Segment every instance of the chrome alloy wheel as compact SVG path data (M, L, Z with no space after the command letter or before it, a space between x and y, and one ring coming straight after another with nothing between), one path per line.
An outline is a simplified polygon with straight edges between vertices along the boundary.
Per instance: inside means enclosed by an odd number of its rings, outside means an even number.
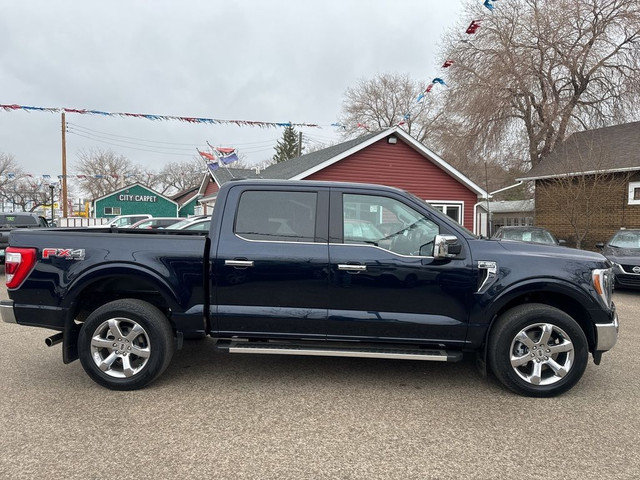
M568 335L560 328L555 325L547 323L539 323L529 325L518 333L512 341L510 351L510 364L519 377L528 383L534 385L550 385L559 381L568 374L574 364L575 348Z
M114 378L125 378L134 376L142 370L149 361L150 351L150 343L148 334L141 325L129 319L119 317L104 321L93 333L90 344L92 358L96 366L107 375Z

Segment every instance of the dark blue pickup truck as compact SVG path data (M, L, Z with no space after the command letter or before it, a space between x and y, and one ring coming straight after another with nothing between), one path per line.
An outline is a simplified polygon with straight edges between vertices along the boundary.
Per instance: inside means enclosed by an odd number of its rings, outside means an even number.
M542 397L560 394L579 382L591 353L596 364L617 341L618 321L612 298L613 277L610 263L599 254L559 247L478 238L418 198L401 190L375 185L301 181L278 182L240 180L225 184L218 193L209 233L84 229L55 229L12 232L6 260L6 279L10 300L0 303L3 321L61 331L46 340L48 344L62 343L65 364L79 358L88 375L101 385L118 390L140 389L163 373L183 339L211 335L217 348L233 353L364 357L456 362L465 353L474 353L483 371L488 367L505 386L519 394Z

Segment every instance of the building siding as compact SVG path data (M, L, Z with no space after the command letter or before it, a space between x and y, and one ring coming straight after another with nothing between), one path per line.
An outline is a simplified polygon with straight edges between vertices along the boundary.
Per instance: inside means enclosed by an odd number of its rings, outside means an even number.
M382 184L404 189L425 200L436 202L464 202L463 225L469 229L474 229L474 206L478 201L477 194L444 171L400 139L396 144L389 144L385 138L307 177L310 180L339 181Z
M149 214L155 217L176 217L178 208L176 203L168 199L155 191L139 185L132 185L134 186L116 192L101 199L95 201L95 217L113 218L118 214L106 215L104 212L107 207L120 209L119 215L142 214Z
M194 195L194 198L188 202L180 206L178 210L178 217L188 217L194 214L195 208L198 204L198 197Z
M620 174L624 176L616 187L595 199L598 207L590 217L588 231L580 247L589 250L597 250L594 244L607 241L619 228L640 228L640 205L628 205L628 183L626 174ZM557 209L557 203L553 201L554 190L558 191L558 196L564 195L558 190L564 187L553 180L537 180L536 187L545 182L548 193L543 193L541 188L536 188L535 197L535 224L548 229L558 238L567 240L568 246L576 246L576 233L568 221L566 213ZM574 207L581 209L578 213L582 216L583 222L586 217L585 205L567 205L567 209ZM636 174L628 181L640 181L640 174Z

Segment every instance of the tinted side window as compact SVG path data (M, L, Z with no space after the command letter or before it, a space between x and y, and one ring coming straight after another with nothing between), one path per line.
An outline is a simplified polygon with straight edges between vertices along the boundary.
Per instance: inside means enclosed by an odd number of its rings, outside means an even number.
M245 239L258 240L300 242L314 242L315 236L317 193L313 192L250 191L245 191L241 196L235 222L234 232Z
M435 237L439 232L439 226L435 223L410 207L394 199L380 196L345 194L343 198L343 229L344 243L360 243L374 245L401 255L422 256L431 256L433 252L433 244Z

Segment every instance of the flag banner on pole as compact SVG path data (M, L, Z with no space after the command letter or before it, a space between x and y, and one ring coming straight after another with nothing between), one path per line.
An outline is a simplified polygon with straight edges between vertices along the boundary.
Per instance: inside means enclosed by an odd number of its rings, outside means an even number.
M238 160L238 157L236 153L232 153L230 154L225 156L221 156L220 159L221 160L223 164L227 165L233 162Z

